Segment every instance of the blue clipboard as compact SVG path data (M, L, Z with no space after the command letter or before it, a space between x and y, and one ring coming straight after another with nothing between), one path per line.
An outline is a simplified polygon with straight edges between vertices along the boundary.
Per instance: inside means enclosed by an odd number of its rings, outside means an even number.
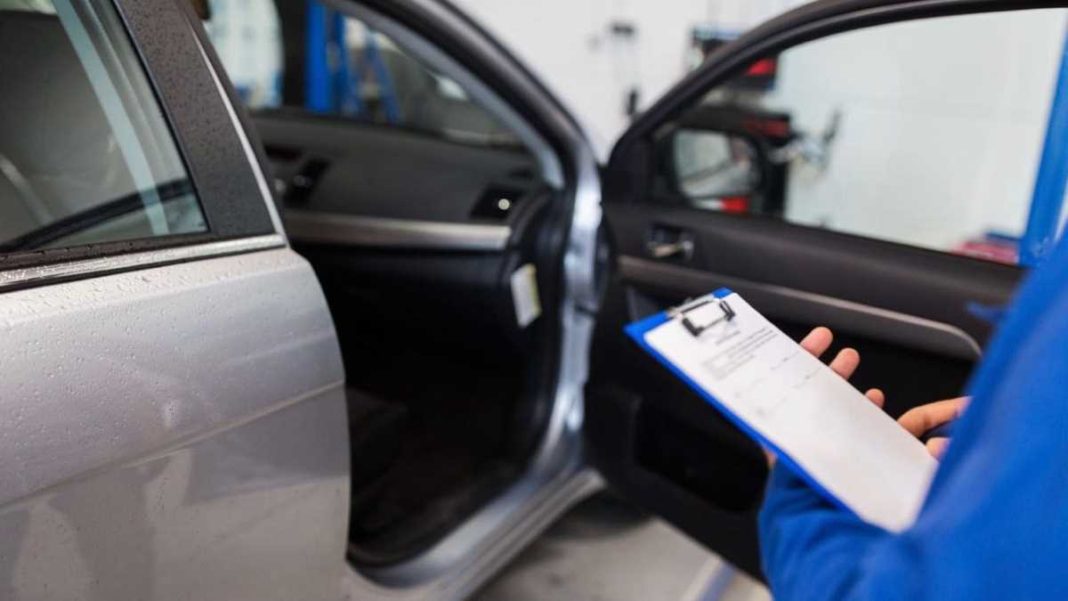
M669 311L663 311L627 325L624 329L625 333L650 355L693 390L704 400L715 408L729 421L748 436L764 447L774 452L777 457L777 463L785 466L835 506L856 516L858 514L817 481L786 452L767 439L724 405L714 396L690 378L665 357L649 345L644 338L646 334L673 319ZM734 292L727 288L721 288L709 295L716 299L724 299Z

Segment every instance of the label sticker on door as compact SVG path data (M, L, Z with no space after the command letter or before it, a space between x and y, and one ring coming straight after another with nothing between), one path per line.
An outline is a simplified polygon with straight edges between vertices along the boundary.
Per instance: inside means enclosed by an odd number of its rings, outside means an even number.
M515 308L517 322L520 328L524 328L534 321L541 313L541 308L536 279L536 268L531 264L525 264L516 270L510 277L510 286Z

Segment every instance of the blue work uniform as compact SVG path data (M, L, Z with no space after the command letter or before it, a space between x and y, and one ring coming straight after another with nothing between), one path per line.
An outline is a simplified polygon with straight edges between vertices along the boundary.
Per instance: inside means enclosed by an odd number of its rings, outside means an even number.
M1031 274L1004 319L969 387L974 400L959 422L917 522L905 532L895 535L865 522L831 504L780 464L773 470L759 524L764 569L776 601L924 601L996 601L1068 600L1068 240L1063 240L1046 263Z

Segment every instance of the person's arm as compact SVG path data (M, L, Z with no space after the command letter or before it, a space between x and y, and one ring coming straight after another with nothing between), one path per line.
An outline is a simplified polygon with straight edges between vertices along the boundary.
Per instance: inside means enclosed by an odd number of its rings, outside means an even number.
M762 561L770 587L780 599L791 601L801 599L808 601L826 600L843 601L849 598L858 581L860 566L866 563L860 559L869 553L877 543L887 537L888 533L861 520L845 510L831 504L783 465L777 465L772 471L763 507L759 517L759 531Z

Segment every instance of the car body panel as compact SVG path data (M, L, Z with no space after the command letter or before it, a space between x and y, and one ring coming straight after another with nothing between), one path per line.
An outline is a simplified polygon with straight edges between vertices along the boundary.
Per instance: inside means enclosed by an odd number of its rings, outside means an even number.
M1 580L5 599L81 598L86 599L265 598L336 598L341 575L348 496L348 458L341 363L332 324L311 269L295 252L281 248L8 292L0 296L4 375L10 386L1 400L0 440L10 469L0 473L0 524L5 548Z

